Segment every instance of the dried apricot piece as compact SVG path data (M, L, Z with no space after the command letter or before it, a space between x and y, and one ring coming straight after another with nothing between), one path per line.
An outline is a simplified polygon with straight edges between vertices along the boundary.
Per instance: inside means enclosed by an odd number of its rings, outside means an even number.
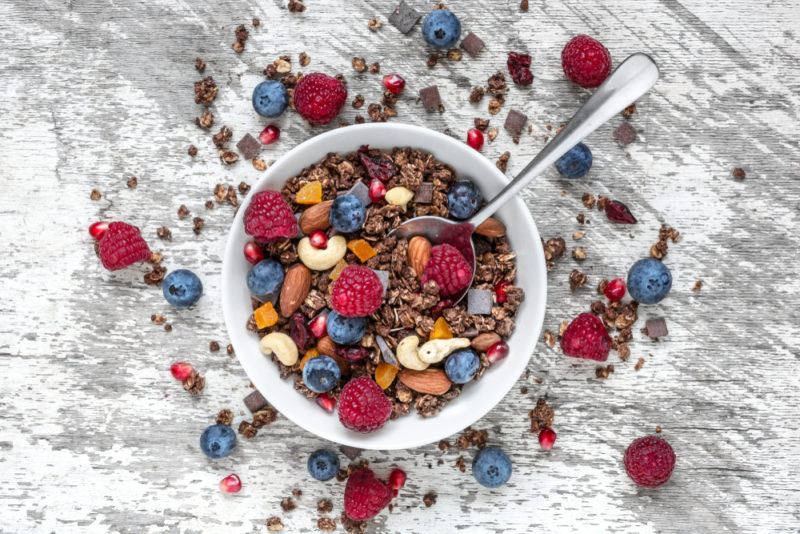
M300 370L302 371L306 363L311 359L315 357L320 355L319 351L315 348L311 348L306 352L302 358L299 363Z
M377 253L373 247L364 239L358 239L352 240L347 244L348 249L354 253L362 263L377 255Z
M254 311L253 314L256 325L258 329L264 329L275 325L278 321L278 315L272 303L271 302L267 302Z
M435 322L433 328L429 337L430 340L439 339L449 339L453 338L452 332L447 322L443 317L439 317Z
M399 370L398 368L385 362L381 362L377 367L375 373L375 381L384 390L391 386Z
M317 181L307 183L301 187L296 194L295 201L297 204L310 205L317 204L322 201L322 183Z
M336 264L330 274L329 273L329 278L334 281L336 280L347 265L347 263L342 259Z

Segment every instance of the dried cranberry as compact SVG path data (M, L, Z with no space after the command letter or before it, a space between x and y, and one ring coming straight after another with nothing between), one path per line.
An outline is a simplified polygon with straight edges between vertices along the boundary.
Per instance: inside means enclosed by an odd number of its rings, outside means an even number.
M530 85L533 81L533 76L530 70L531 60L531 55L514 52L510 52L508 55L507 65L512 78L515 84L520 85Z
M369 149L366 144L359 149L358 154L361 162L366 169L370 178L376 178L384 182L397 175L398 170L395 164L389 158L378 156L374 157L369 155L368 151Z
M307 348L310 340L310 334L304 317L300 312L293 314L290 320L290 336L295 343L299 350L303 351Z
M608 219L614 222L624 224L633 224L637 223L637 219L633 215L627 206L621 202L614 200L610 200L606 202L605 208L605 212Z
M369 357L370 352L367 348L355 346L337 346L336 351L337 355L352 363L358 363Z

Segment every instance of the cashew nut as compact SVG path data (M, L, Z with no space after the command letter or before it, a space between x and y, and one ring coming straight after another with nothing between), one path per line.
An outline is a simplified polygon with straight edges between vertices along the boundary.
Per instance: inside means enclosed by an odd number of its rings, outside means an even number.
M466 338L454 338L450 339L436 339L428 341L419 348L418 353L419 359L428 364L438 363L451 353L460 348L465 348L470 346L470 340Z
M425 369L430 365L418 358L418 348L420 340L416 335L411 335L402 339L398 344L396 351L397 359L404 368L420 371Z
M323 271L334 267L345 255L347 251L346 241L343 236L337 235L329 238L326 248L316 248L312 246L309 238L305 237L300 240L297 246L298 257L306 267L312 270L319 271Z
M274 354L283 365L288 366L294 365L298 360L299 355L298 348L292 339L286 334L279 332L272 332L261 339L260 344L260 349L263 354L267 355Z
M384 197L387 203L400 206L405 210L408 204L414 196L413 192L406 188L401 186L397 186L387 191Z

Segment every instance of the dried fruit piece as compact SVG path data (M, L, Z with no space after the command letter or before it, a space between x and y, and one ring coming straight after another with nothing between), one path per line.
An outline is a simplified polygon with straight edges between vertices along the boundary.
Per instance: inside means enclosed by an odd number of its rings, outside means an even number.
M292 314L290 321L290 336L300 350L304 350L309 345L310 337L308 328L306 325L305 316L300 312Z
M605 211L607 218L613 222L624 224L633 224L637 223L637 219L633 215L627 206L621 202L614 200L608 200L605 205Z
M398 368L385 362L381 362L377 367L375 373L375 381L382 389L386 390L393 383L395 378L399 371Z
M311 348L306 352L302 358L299 363L299 367L302 372L306 363L311 359L320 355L320 353L316 348Z
M275 325L279 320L278 314L271 302L267 302L256 309L253 313L257 328L260 329L268 328Z
M341 273L348 264L342 259L335 265L333 269L329 275L329 278L334 281L338 279Z
M452 330L447 322L444 317L440 317L435 321L433 329L430 334L429 339L449 339L453 338Z
M296 194L295 201L296 203L304 205L312 205L320 203L322 200L322 184L318 181L314 181L304 184Z
M377 251L364 239L359 239L355 240L351 240L347 246L357 257L363 263L377 255Z
M396 176L398 171L396 166L392 160L388 158L380 156L369 156L369 147L365 145L358 150L359 159L364 167L365 167L370 178L376 178L382 181L386 181Z
M336 398L328 393L322 393L316 397L316 403L327 412L331 414L334 410L336 405Z

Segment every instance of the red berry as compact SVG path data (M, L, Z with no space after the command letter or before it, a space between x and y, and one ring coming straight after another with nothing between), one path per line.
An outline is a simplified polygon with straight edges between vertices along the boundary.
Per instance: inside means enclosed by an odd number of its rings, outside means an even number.
M342 389L339 399L339 420L348 429L364 433L370 432L380 429L388 420L392 411L392 404L381 388L368 375L349 380Z
M301 352L307 348L312 337L309 334L309 328L307 327L304 314L297 312L292 315L289 321L290 323L290 330L289 334L295 344Z
M477 151L481 150L484 144L484 135L478 128L473 128L468 131L467 136L467 144L471 147Z
M562 67L567 78L585 88L593 88L599 86L609 75L611 68L611 57L607 49L598 41L586 35L577 35L568 42L562 51Z
M326 233L322 230L317 229L313 231L309 236L310 243L314 248L319 249L323 249L327 248L328 241L328 237Z
M563 351L567 356L603 361L607 360L611 342L610 337L602 321L592 313L581 313L569 325L562 336L560 344Z
M98 243L98 252L102 265L107 269L112 271L124 268L141 261L147 261L150 257L150 250L147 244L141 236L138 228L123 222L111 222Z
M406 81L400 75L396 74L388 74L383 77L383 85L390 93L395 94L400 94L404 89Z
M604 295L612 302L617 302L621 300L625 296L626 290L626 284L624 280L620 278L616 278L608 282L604 290Z
M260 242L268 242L296 237L298 230L298 225L290 206L278 191L263 191L253 195L244 215L245 232Z
M171 374L176 380L183 381L189 378L194 370L193 366L189 362L180 361L172 364L170 368Z
M390 473L388 480L388 484L394 496L397 496L399 491L404 485L406 481L407 477L406 472L399 468L394 468Z
M303 76L297 84L294 91L294 105L298 113L312 125L324 125L330 123L339 113L347 97L347 90L345 86L340 80L322 73L313 73Z
M367 267L356 265L349 265L342 270L339 276L333 284L331 291L331 305L336 312L346 317L367 317L379 309L383 300L383 287L379 278L376 273Z
M397 167L391 159L379 155L375 156L369 155L369 146L365 145L359 148L358 154L360 161L366 169L368 174L371 179L378 179L385 182L397 175L398 171Z
M336 346L336 355L346 360L351 363L357 363L362 362L368 358L371 354L370 350L364 347L356 346Z
M309 329L315 338L319 339L325 336L327 332L327 319L328 313L326 309L318 314L315 318L310 321L308 325Z
M530 70L531 60L531 55L514 52L509 52L507 62L508 69L515 84L524 86L529 85L533 82L533 76Z
M456 296L469 286L472 280L472 266L468 264L463 255L454 247L448 244L434 246L431 250L431 256L424 270L421 280L423 285L432 279L438 284L441 296L448 297Z
M321 393L316 398L316 403L326 411L326 412L331 413L334 411L336 404L336 398L328 393Z
M274 143L278 141L280 136L280 130L277 126L273 125L267 125L262 131L259 135L259 141L264 145L269 145Z
M442 315L445 310L453 305L453 301L450 299L441 299L438 303L431 308L430 312L431 318L438 319Z
M245 245L243 251L244 257L249 263L254 265L262 261L265 257L264 253L260 246L254 241L248 241Z
M506 342L501 340L497 342L490 346L486 353L487 359L490 363L495 363L503 359L508 355L509 351L509 347Z
M668 481L673 471L676 461L676 455L668 442L659 436L650 435L636 439L629 445L624 455L624 463L626 471L632 480L638 485L650 488L654 488L662 485Z
M241 481L238 475L234 474L230 474L221 480L219 484L220 490L225 493L236 493L240 491L242 487Z
M373 178L370 182L368 191L370 200L375 203L379 202L383 200L387 191L386 187L381 180L377 178Z
M614 200L608 200L605 205L605 211L607 218L613 222L624 224L633 224L637 223L637 219L632 214L627 206L621 202Z
M98 221L91 224L88 230L92 238L96 240L101 239L108 229L110 223L103 221Z
M541 429L538 437L539 443L542 449L546 450L550 450L554 445L557 436L555 431L548 427Z
M363 468L354 472L348 477L344 494L344 509L347 516L353 521L362 521L370 519L377 515L382 509L388 505L392 498L391 488L375 477L374 473L369 468Z
M507 300L507 294L506 289L511 284L507 281L503 280L496 284L494 288L495 294L495 302L498 304L504 304Z

